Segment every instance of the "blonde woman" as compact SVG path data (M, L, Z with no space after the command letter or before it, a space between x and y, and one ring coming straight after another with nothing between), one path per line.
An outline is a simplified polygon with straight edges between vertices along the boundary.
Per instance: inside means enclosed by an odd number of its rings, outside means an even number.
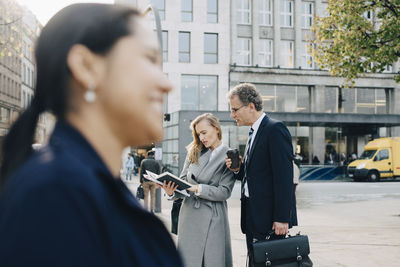
M191 123L191 127L193 134L193 141L187 146L188 154L180 177L194 185L187 190L190 191L190 197L184 198L179 217L178 236L178 248L187 267L227 267L232 266L232 257L230 235L226 201L230 196L235 181L232 172L225 166L225 157L228 147L222 144L222 134L220 124L217 118L208 112L199 116ZM164 185L163 187L168 195L173 196L175 187L172 184Z

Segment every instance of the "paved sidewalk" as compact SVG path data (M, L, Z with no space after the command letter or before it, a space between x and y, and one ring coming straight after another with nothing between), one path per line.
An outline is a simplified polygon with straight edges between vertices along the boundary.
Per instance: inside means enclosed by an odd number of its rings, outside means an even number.
M394 197L393 199L373 200L348 203L334 203L321 206L303 207L298 207L298 215L300 227L296 227L290 231L293 235L299 231L309 236L311 249L310 256L316 267L332 267L336 266L357 267L373 267L377 266L394 267L400 266L400 199ZM233 197L228 200L228 209L231 233L234 267L245 267L246 252L245 238L240 229L240 201L237 197ZM170 211L173 204L163 196L162 203L162 212L156 214L166 225L167 229L170 229ZM135 193L139 178L135 177L133 182L126 185ZM235 190L241 187L236 185ZM234 192L233 196L238 195Z

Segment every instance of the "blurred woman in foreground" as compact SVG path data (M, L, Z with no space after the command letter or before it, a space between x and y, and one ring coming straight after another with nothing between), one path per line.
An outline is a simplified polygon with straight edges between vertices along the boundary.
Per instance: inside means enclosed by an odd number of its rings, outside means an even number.
M141 207L118 176L122 150L128 146L137 146L160 140L162 136L162 95L171 90L171 86L161 70L158 43L150 24L134 9L115 5L93 4L76 4L65 8L56 14L43 29L36 48L37 77L36 94L31 105L13 125L3 144L3 163L1 167L0 232L0 266L182 266L179 257L169 234L161 222ZM52 112L57 118L55 129L47 146L36 152L32 151L33 138L39 115L46 111Z

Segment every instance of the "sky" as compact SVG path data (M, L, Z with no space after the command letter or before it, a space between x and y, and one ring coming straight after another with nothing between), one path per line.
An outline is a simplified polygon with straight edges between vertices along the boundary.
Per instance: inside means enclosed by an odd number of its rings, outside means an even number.
M42 25L45 25L50 18L61 9L64 7L74 3L80 3L84 2L91 3L114 3L114 0L17 0L18 3L26 7L33 12Z

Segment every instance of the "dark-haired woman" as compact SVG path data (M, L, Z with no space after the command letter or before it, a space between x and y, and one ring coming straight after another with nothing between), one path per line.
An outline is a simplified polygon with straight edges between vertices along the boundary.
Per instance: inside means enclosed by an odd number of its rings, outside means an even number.
M188 147L188 154L180 177L186 180L194 186L188 189L191 193L189 197L184 198L180 211L179 217L178 236L178 248L181 254L186 267L233 267L229 224L228 217L227 204L226 200L230 197L235 181L233 174L225 165L225 157L228 147L222 144L222 134L220 124L217 118L208 112L195 118L191 124L193 136L193 141ZM172 184L166 185L166 183L163 187L168 195L173 195L175 189Z
M172 88L161 71L158 42L149 23L136 11L127 7L98 4L76 4L63 9L51 19L43 29L36 48L37 75L36 94L32 104L13 125L3 144L3 162L1 168L0 229L0 266L182 266L179 256L168 232L160 221L141 207L124 184L118 177L122 150L126 147L142 145L162 138L162 96ZM33 137L39 115L46 111L52 112L57 118L55 129L47 146L36 152L32 152Z

